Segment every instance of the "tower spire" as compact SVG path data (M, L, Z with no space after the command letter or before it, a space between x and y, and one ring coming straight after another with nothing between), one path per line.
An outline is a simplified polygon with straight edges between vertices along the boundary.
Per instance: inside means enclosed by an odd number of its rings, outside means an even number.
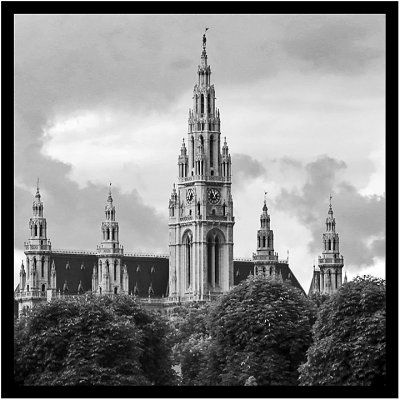
M331 201L333 197L330 193L330 200L328 214L331 214L329 215L333 216L332 204Z
M37 189L35 197L40 200L40 199L41 195L40 197L39 184L39 177L37 177Z
M110 181L109 186L109 193L107 201L110 202L112 202L113 201L111 193L111 187L112 183Z

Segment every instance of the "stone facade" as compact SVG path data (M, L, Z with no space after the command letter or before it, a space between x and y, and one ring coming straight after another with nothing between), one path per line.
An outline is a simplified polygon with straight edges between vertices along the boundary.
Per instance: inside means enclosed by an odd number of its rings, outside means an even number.
M33 208L33 215L29 222L29 240L25 244L26 266L21 262L20 281L15 291L15 299L18 304L19 313L25 308L56 297L94 293L98 295L117 295L121 293L132 295L150 307L162 308L187 301L211 301L254 273L289 281L304 292L288 265L288 261L279 261L273 245L273 232L270 228L270 219L265 202L261 219L261 227L257 234L257 252L252 259L233 259L233 229L235 221L233 214L233 203L231 189L231 158L225 138L221 147L220 113L216 106L215 89L211 82L211 69L207 62L206 39L204 35L203 45L197 79L193 92L193 109L189 110L187 144L183 141L178 159L178 185L174 184L169 203L169 255L157 255L126 254L119 241L119 228L110 188L104 211L106 216L101 225L101 241L96 251L68 250L52 250L51 243L47 238L47 224L44 214L38 182ZM338 255L338 238L334 233L334 219L330 226L326 240L334 243L334 250L327 250L321 265L339 269L341 264L327 263L329 257Z
M326 231L323 235L323 247L322 256L318 256L318 266L314 268L312 281L310 286L309 295L313 293L331 294L337 291L342 284L342 271L344 264L344 260L339 251L339 236L336 230L336 222L333 215L332 205L330 201L328 215L326 219Z
M227 292L233 284L233 231L234 221L231 188L231 159L225 139L221 150L220 113L216 107L215 89L211 82L211 69L207 62L206 41L204 36L200 64L198 68L198 79L193 91L193 109L189 110L187 144L183 141L178 159L179 179L177 189L174 184L169 203L169 265L170 269L169 286L169 296L173 299L178 298L182 301L192 299L201 300Z
M260 217L260 228L257 233L257 249L256 253L253 253L254 269L254 275L261 275L269 279L276 280L283 280L283 271L287 270L290 271L286 274L290 277L291 273L289 266L289 260L279 260L278 255L274 250L274 235L273 231L270 227L270 217L266 203L266 199L264 199L264 203Z

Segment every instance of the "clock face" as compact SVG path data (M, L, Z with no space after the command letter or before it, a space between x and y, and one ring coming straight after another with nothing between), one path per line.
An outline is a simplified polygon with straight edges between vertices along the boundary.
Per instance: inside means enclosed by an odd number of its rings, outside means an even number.
M192 189L188 189L186 193L186 197L187 203L191 203L193 201L194 195L193 191Z
M220 200L221 195L220 194L219 190L213 188L208 190L208 196L209 202L213 204L217 204Z

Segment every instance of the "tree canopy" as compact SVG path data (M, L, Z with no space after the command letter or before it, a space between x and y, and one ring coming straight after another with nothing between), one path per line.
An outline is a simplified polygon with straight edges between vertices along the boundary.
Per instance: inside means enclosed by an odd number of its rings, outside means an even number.
M167 339L168 327L161 317L144 312L130 296L119 295L113 298L106 296L82 296L61 300L57 300L34 307L26 316L22 316L15 324L14 371L16 383L24 385L163 385L174 384L174 372L171 367L171 350Z
M384 385L386 380L386 286L384 280L368 276L354 278L356 279L343 285L340 289L321 305L316 322L313 328L313 344L307 352L307 362L300 367L300 384L305 385L355 385L359 386L372 385Z
M246 280L234 288L208 309L200 309L182 325L182 332L191 332L181 344L182 375L186 384L197 385L297 385L298 367L305 358L306 351L311 342L311 329L315 316L315 306L297 289L286 283L272 281L262 277L253 277Z

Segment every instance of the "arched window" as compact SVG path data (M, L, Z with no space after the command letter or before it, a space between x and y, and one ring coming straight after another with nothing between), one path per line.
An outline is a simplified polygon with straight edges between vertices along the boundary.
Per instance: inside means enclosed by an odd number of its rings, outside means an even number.
M213 145L214 140L212 134L210 137L210 166L213 167L213 149L214 143Z
M271 266L270 269L269 274L272 275L273 268Z
M112 236L112 240L114 240L115 236L115 232L113 227L111 231Z
M107 228L106 235L106 239L109 240L110 238L110 232L109 228Z
M267 246L268 247L270 247L271 241L270 237L268 235Z
M36 257L34 257L33 260L33 265L35 271L36 269Z
M102 278L102 262L100 259L99 264L99 279L101 282Z
M37 226L35 223L34 228L34 236L37 236Z
M116 281L117 277L117 262L115 259L114 264L114 281Z
M331 241L329 238L328 243L328 250L331 250Z
M115 287L114 288L114 293L117 294L117 289L119 288Z
M195 99L195 111L197 114L198 110L198 97L196 94Z
M261 237L258 237L258 247L261 247Z
M266 238L267 237L263 236L263 247L266 247Z
M27 285L27 290L29 293L29 285Z
M215 240L215 284L218 285L219 285L220 281L219 283L220 274L219 271L220 265L220 246L218 237L216 237Z
M42 257L41 262L41 276L43 279L44 275L44 267L45 259L46 258Z
M202 147L204 148L204 139L202 135L200 135L199 138L200 142Z
M333 250L335 250L336 244L336 242L334 238L333 240Z
M186 261L186 287L189 288L191 284L191 253L192 247L191 249L192 242L191 244L191 239L188 235L185 241Z
M201 111L200 111L202 115L204 112L204 96L205 95L201 94Z
M207 106L208 110L209 115L211 112L211 98L209 93L207 96L208 108Z
M43 293L45 290L45 284L42 284L42 285L41 289Z
M43 228L42 230L42 226L40 223L39 228L39 236L42 236Z
M194 138L192 135L191 142L191 148L192 150L191 149L192 159L192 169L194 166ZM192 174L193 176L193 172L192 170Z
M210 285L212 284L212 271L211 267L212 249L212 241L210 236L207 241L207 258L208 262L207 267L207 280Z

